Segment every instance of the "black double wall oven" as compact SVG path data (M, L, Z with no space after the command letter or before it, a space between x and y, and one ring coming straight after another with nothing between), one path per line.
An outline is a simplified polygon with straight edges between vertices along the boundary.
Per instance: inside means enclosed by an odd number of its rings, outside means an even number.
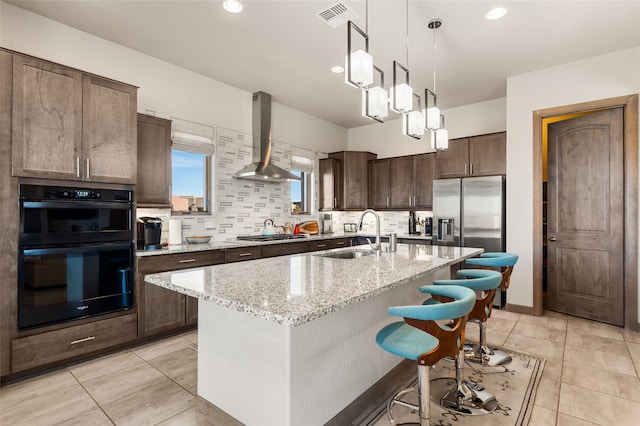
M20 184L20 205L18 279L18 329L23 330L131 308L133 304L133 258L134 254L133 211L133 194L131 190L113 189L93 189L25 184Z

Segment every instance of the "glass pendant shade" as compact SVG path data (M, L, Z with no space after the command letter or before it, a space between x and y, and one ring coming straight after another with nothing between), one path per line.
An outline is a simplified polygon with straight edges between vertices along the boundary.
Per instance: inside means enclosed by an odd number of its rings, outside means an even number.
M362 92L362 115L369 118L376 119L381 119L388 116L388 95L386 90L377 86ZM368 105L366 104L368 99Z
M355 83L356 87L363 87L369 85L373 82L373 57L367 52L361 49L348 54L345 58L345 83L350 84Z
M445 128L441 128L431 132L431 145L433 149L438 150L444 150L448 149L448 132Z
M390 99L391 109L397 112L404 113L411 111L413 107L413 89L407 83L402 83L390 88Z
M425 128L431 130L439 129L441 126L440 116L441 114L439 108L435 107L430 107L424 110L424 114L426 119Z
M405 135L413 137L419 139L423 135L425 131L424 126L424 117L421 111L411 111L404 117L403 122L403 132Z

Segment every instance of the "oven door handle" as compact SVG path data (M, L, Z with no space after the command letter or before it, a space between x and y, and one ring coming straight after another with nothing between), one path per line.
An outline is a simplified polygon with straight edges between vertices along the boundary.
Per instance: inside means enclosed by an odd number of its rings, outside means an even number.
M98 208L126 210L131 208L131 203L127 202L105 202L79 199L77 200L60 202L62 201L22 201L23 208L44 208L67 209L94 209Z
M101 250L106 250L110 251L117 250L129 250L133 251L132 243L126 242L115 242L111 243L95 243L79 244L60 246L40 246L20 247L19 249L23 252L24 256L37 256L51 254L62 254L76 252L83 252Z

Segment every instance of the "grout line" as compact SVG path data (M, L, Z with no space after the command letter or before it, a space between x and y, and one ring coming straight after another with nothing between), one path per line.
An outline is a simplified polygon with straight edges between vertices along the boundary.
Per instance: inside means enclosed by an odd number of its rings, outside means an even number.
M113 420L98 402L85 387L79 380L71 370L70 368L66 368L83 390L94 402L100 410L111 423L112 425L116 425L115 421Z

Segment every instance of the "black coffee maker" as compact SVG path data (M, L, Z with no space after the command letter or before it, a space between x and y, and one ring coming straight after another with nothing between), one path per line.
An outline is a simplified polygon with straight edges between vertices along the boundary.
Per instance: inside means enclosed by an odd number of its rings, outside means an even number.
M137 225L137 232L138 238L137 242L138 248L146 250L162 249L161 240L162 219L155 217L139 217Z

